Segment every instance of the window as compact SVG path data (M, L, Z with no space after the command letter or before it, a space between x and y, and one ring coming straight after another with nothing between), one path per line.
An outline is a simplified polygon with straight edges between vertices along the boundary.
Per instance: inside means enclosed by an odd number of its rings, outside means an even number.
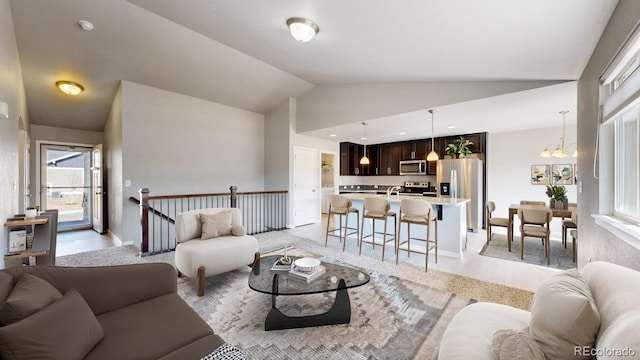
M632 108L613 120L615 129L614 141L615 165L614 163L615 178L614 182L615 188L614 216L618 217L640 225L639 172L639 152L640 146L639 137L639 121L640 105L637 105Z
M613 59L601 78L600 104L602 108L602 122L599 132L599 154L598 162L600 166L600 215L595 216L597 224L612 232L628 243L640 249L640 70L640 30L636 29Z

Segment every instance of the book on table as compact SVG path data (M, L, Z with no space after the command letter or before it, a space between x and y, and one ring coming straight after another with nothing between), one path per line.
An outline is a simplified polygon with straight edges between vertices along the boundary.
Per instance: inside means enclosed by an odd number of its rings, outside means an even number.
M272 272L285 274L292 270L294 267L292 262L289 264L281 264L278 259L274 264L271 269Z
M314 271L308 272L299 271L295 267L291 270L290 270L288 274L290 279L302 281L308 283L313 281L320 277L320 276L326 272L326 268L323 266L318 266Z

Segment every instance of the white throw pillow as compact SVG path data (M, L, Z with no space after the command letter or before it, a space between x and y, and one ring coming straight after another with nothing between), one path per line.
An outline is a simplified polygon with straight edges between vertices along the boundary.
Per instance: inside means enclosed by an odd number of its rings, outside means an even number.
M202 232L201 239L204 240L220 236L231 235L232 233L232 216L230 211L226 211L213 214L200 214L200 220L202 224Z
M593 347L600 325L600 315L587 285L576 269L572 269L553 275L543 283L535 294L531 310L530 334L539 344L548 359L589 359L589 356L579 356L576 352L576 347Z

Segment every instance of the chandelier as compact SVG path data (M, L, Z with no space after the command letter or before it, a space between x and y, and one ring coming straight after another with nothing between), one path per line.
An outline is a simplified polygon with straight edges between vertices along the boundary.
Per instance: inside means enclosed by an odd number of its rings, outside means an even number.
M558 112L562 115L563 121L563 133L559 143L556 147L552 154L549 149L555 144L548 145L539 155L540 157L547 158L551 157L564 158L568 156L566 150L565 144L566 138L566 115L569 111L566 110ZM577 145L576 149L573 153L572 157L577 157Z

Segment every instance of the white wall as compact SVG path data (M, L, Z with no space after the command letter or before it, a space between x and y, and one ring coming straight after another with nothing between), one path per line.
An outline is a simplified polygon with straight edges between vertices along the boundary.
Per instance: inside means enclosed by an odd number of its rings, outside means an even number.
M596 131L599 119L599 78L609 62L613 57L637 24L640 17L640 1L632 0L620 0L594 52L578 82L578 119L579 151L578 172L585 175L581 177L583 184L583 191L579 196L580 208L578 218L579 225L578 268L584 267L589 259L607 261L640 270L640 251L606 230L595 224L591 214L599 214L599 191L600 181L592 175L596 145Z
M293 121L295 114L292 110L292 106L294 106L295 99L289 98L273 108L265 116L265 148L264 154L265 172L265 190L281 190L288 189L289 185L289 176L290 170L289 155L291 151L290 147L291 143L290 139L293 126Z
M496 205L495 217L508 217L508 209L511 204L519 203L520 200L535 200L549 202L549 198L545 194L546 186L540 185L532 185L530 179L531 165L550 164L574 164L578 158L570 157L576 146L566 147L570 155L565 158L542 158L538 156L547 145L552 143L557 144L562 134L562 126L550 128L534 129L513 132L489 133L487 140L487 201L494 201ZM552 238L561 239L561 219L553 219L552 224ZM567 139L566 144L576 142L576 126L566 126ZM576 185L567 185L569 202L577 202ZM506 233L506 229L496 227L494 233ZM518 221L516 216L516 223L513 230L517 232Z
M0 217L3 221L21 210L18 206L18 199L21 195L19 189L19 154L21 150L18 139L20 117L24 122L23 128L28 129L29 121L27 111L26 98L23 81L10 4L10 0L0 0L0 101L7 103L9 108L9 119L0 119L0 168L2 172L0 179ZM6 249L9 228L4 227L0 233L0 249ZM0 256L0 267L5 268L5 263Z
M121 88L122 106L122 181L131 181L131 187L123 187L122 197L115 201L122 201L122 241L140 244L139 207L127 199L131 196L139 198L139 188L150 188L151 195L208 193L227 192L232 185L238 186L238 191L261 191L264 187L264 115L122 80Z

